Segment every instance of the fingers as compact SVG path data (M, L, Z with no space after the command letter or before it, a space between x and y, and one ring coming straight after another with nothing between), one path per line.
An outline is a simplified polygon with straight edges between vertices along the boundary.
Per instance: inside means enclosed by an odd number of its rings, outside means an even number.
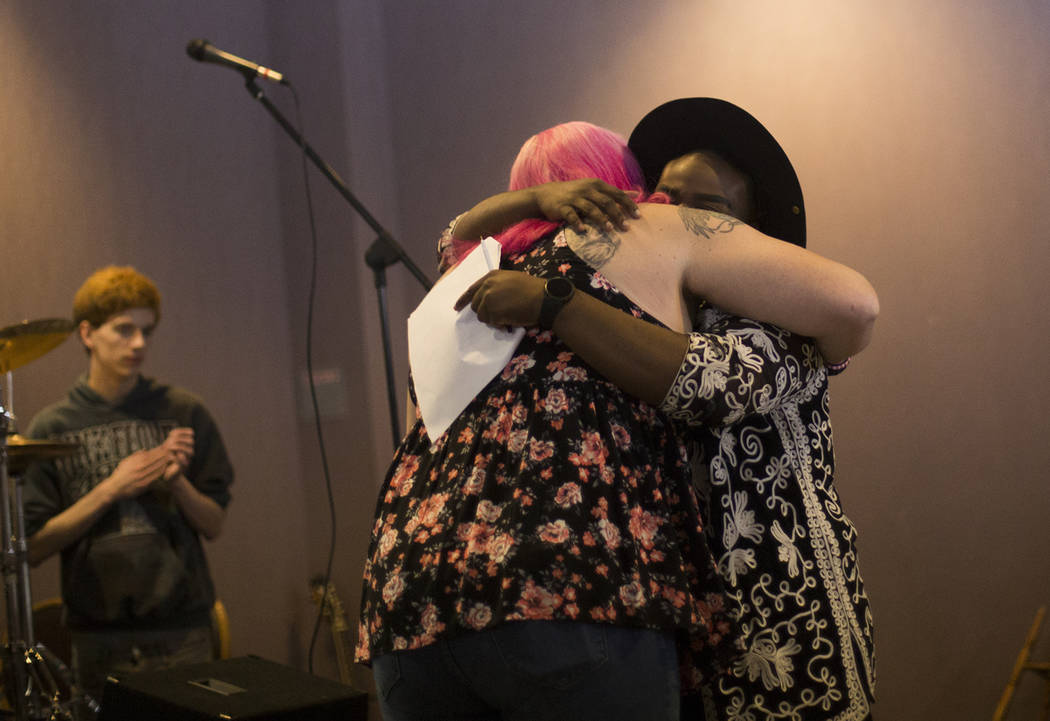
M619 230L627 229L626 221L628 217L639 218L638 206L625 191L606 185L600 192L596 192L589 196L591 201L601 208L603 212L613 220Z
M165 450L163 453L156 454L151 456L146 464L139 469L143 476L155 477L161 473L168 464L174 461L175 456L174 452Z
M179 463L170 463L163 469L162 477L166 481L170 481L180 475L184 471L185 466Z
M459 311L470 303L477 289L477 283L474 283L457 299L454 305L454 310Z
M457 300L454 305L454 310L459 311L467 305L471 304L477 292L494 274L500 272L497 270L490 271L470 285Z
M586 224L580 217L574 208L570 205L565 205L561 210L561 215L565 222L569 225L578 233L582 234L586 232Z
M141 493L151 486L153 482L162 477L170 461L166 456L161 456L138 459L139 463L128 468L118 477L117 484L118 491L122 497L133 497Z
M194 432L192 428L188 427L178 427L171 430L167 436L166 441L176 445L184 445L188 444L192 446L194 439Z
M453 308L458 311L469 305L481 322L488 323L490 314L486 300L493 287L499 280L499 274L507 271L494 270L487 273L473 283L468 288L457 300Z
M472 297L469 305L482 323L489 323L490 315L490 303L486 302L490 294L492 283L489 278L484 278L484 282L480 283L477 290Z
M121 461L120 465L124 465L140 475L145 475L164 465L171 460L173 452L163 444L152 448L134 452Z
M195 448L192 441L168 441L162 446L169 454L180 455L187 455L192 456Z
M623 231L627 230L627 216L638 218L638 212L637 205L622 191L616 190L616 193L602 194L597 194L590 199L612 223L617 229Z
M161 447L166 452L168 460L176 462L182 466L186 467L195 450L193 428L179 427L171 430Z
M137 451L124 458L107 480L112 486L120 498L132 498L146 491L156 481L165 476L169 467L175 464L175 454L162 445L150 449Z
M626 230L626 217L623 211L617 203L607 196L597 194L592 198L580 198L578 204L580 211L591 225L603 230L610 231L615 229ZM574 228L581 233L586 233L586 227L581 223L579 227Z
M518 271L495 270L488 273L471 285L455 303L455 310L462 310L468 303L481 322L495 326L521 326L534 324L542 302L543 280Z
M182 468L185 469L189 467L190 461L192 458L192 452L176 451L174 455L175 462Z
M176 445L169 436L168 442L147 451L142 463L138 468L138 475L143 478L148 478L152 481L164 474L170 465L177 464L184 468L188 467L189 461L193 454L192 443L186 448L183 443L177 444L181 447L172 447Z
M571 196L562 207L562 217L578 232L585 232L584 219L593 226L607 230L617 229L623 231L627 230L627 217L639 218L637 204L623 191L598 179L589 179L573 189Z

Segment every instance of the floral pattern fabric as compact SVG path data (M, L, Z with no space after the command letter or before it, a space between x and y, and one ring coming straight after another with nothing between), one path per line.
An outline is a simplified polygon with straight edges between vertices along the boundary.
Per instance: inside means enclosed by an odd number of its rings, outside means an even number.
M875 682L872 615L857 565L856 532L843 510L833 484L834 463L826 368L812 344L778 328L705 310L678 376L661 407L672 416L694 426L698 445L697 482L709 513L707 532L748 650L716 682L704 688L707 721L765 721L787 719L855 721L869 717Z
M420 419L401 443L381 489L366 566L356 659L364 662L391 651L423 647L445 637L488 629L505 622L534 619L592 622L679 631L697 655L686 682L696 679L718 653L731 653L736 631L724 608L723 586L704 536L686 449L667 416L608 383L550 332L530 328L504 370L492 380L433 445ZM546 277L565 275L579 289L628 312L652 320L570 250L560 233L519 256L504 259L503 267Z

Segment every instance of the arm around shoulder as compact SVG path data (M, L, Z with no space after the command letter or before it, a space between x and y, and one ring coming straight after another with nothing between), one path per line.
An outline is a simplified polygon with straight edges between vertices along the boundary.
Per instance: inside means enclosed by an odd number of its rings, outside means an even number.
M577 292L555 319L553 331L580 356L610 381L628 393L654 406L661 404L679 372L690 343L690 336L646 321L623 312L585 293Z
M690 244L682 280L687 290L736 315L765 321L813 339L827 362L835 363L859 352L869 343L879 311L878 297L868 280L853 269L800 247L768 237L751 227L721 214L678 207L673 210L680 216L677 224L669 220L670 209L659 210L661 230L679 238L688 237Z
M628 393L654 405L660 403L677 374L689 344L689 336L642 320L613 307L584 292L576 292L555 318L552 329L569 347L605 377ZM469 304L482 322L495 326L531 326L537 324L544 295L544 280L518 271L500 270L490 272L474 283L457 301L454 309L459 310Z
M627 193L594 177L548 183L501 193L483 200L461 216L453 228L452 237L461 240L479 240L484 237L500 233L518 222L529 219L543 219L566 223L582 233L586 222L599 226L624 228L627 218L636 216L637 206Z

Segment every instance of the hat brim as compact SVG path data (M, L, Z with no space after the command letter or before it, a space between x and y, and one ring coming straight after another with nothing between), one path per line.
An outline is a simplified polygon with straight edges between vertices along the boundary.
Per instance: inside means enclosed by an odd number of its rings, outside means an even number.
M763 213L757 228L770 236L805 247L806 241L805 213L802 192L796 173L785 152L765 127L746 111L728 101L712 98L682 98L662 104L647 114L632 131L628 144L638 160L645 175L648 190L653 191L667 162L691 152L705 150L717 152L753 182L757 202Z

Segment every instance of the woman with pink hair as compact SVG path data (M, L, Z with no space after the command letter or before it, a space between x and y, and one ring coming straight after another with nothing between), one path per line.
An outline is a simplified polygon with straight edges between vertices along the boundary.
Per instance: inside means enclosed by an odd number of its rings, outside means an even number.
M585 228L579 217L623 217L625 211L636 208L636 203L646 200L642 170L621 135L580 120L561 124L530 137L522 146L511 169L508 192L491 197L456 219L439 244L440 266L444 269L456 263L476 246L485 232L497 233L505 255L521 253L565 222L581 231ZM667 202L666 196L660 195L655 202Z
M506 368L489 383L440 438L429 438L420 416L397 450L381 490L366 568L356 659L374 666L384 719L677 719L679 689L677 639L687 637L705 658L732 651L731 625L722 612L721 585L698 522L699 508L689 481L686 453L665 416L596 375L545 327L530 328ZM642 175L621 136L582 122L552 128L527 142L514 166L515 185L591 176L641 197ZM611 286L567 246L559 224L527 222L502 235L505 267L566 283L632 314L651 317Z

